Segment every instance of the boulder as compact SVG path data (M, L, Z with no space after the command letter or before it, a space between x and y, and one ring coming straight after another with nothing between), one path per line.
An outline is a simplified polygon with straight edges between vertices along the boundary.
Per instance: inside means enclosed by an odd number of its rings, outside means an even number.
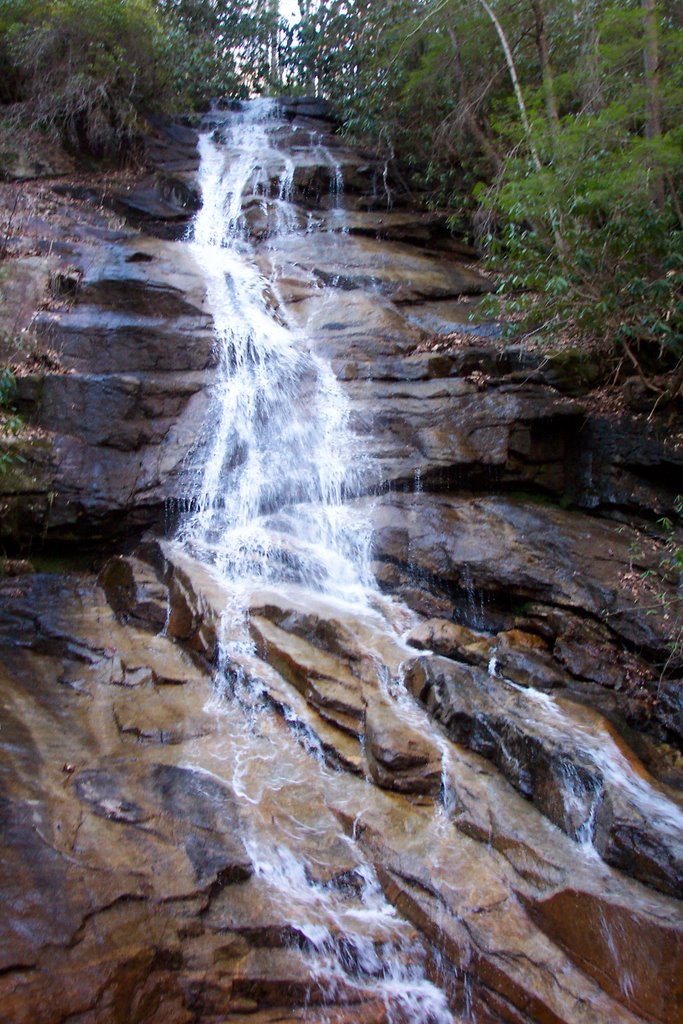
M438 796L441 786L441 760L437 746L429 739L423 736L397 715L394 705L385 698L375 698L368 703L365 718L365 747L370 773L375 782L381 787L406 793L414 793Z
M435 654L485 667L490 663L496 645L492 638L474 631L456 623L442 619L429 619L421 623L408 634L407 641L415 648L429 651Z

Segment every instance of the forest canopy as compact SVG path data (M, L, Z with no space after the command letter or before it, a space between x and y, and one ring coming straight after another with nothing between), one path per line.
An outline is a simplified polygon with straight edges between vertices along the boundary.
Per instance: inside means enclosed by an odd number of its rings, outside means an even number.
M0 101L6 111L43 131L57 133L68 147L98 158L133 153L143 120L149 112L200 109L214 96L279 92L315 93L335 102L348 136L373 146L421 201L446 212L455 231L469 233L497 270L504 268L498 298L518 330L562 333L619 351L655 393L667 394L683 380L683 214L681 206L683 123L683 0L463 0L300 0L297 23L283 21L275 0L0 0L0 59L7 71L0 83ZM663 385L656 378L661 370L670 375Z

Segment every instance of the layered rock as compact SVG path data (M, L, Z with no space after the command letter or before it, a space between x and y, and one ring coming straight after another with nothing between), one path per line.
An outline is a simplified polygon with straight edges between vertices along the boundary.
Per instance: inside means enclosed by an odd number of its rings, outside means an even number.
M350 1021L362 1016L386 1022L394 998L365 973L345 915L363 921L360 897L373 870L386 899L410 925L395 924L392 942L422 943L426 971L445 992L453 1011L492 1021L676 1022L682 1007L680 960L683 924L679 903L593 859L509 785L511 761L484 749L488 759L460 744L425 733L427 719L401 686L401 664L410 653L378 611L351 612L300 590L253 593L251 622L264 662L223 632L219 621L229 594L201 567L174 548L146 545L135 559L114 559L100 577L116 613L91 577L26 576L4 583L1 629L5 726L3 893L3 1008L11 1021L60 1021L77 1012L85 1020L318 1020ZM304 888L317 901L317 929L333 908L337 929L322 943L305 919L297 875L290 876L287 907L274 879L292 866L284 858L272 878L265 865L291 842L311 875ZM425 664L473 683L462 697L482 704L476 719L484 729L486 693L505 694L509 719L519 691L448 659L426 656L408 674L411 682ZM197 645L199 635L216 637L232 698L221 709L207 667L216 645ZM340 701L319 700L335 683L355 724L352 730L326 712ZM332 977L325 950L348 948L354 970ZM451 731L453 705L430 703ZM159 631L162 607L178 638ZM582 777L575 749L562 754ZM530 699L516 727L529 728ZM337 770L320 770L315 750ZM60 914L54 913L54 889L61 893ZM393 956L383 933L382 957Z
M272 315L302 328L316 354L332 361L370 455L358 486L376 497L347 496L373 525L376 573L383 591L355 611L294 584L251 592L239 608L231 587L174 545L150 539L132 555L108 560L99 574L17 575L0 583L2 847L0 947L0 1014L16 1022L305 1021L332 1024L447 1019L448 1012L484 1023L677 1024L683 1009L680 798L657 782L622 738L627 735L654 774L680 784L672 746L663 761L651 741L628 730L645 724L672 745L683 735L668 608L678 597L671 581L661 581L655 616L634 601L623 580L658 568L663 545L654 532L562 508L560 501L616 516L656 516L673 508L682 462L676 443L632 418L608 418L584 394L601 376L589 359L544 355L499 342L496 324L473 326L467 318L490 284L437 215L415 215L373 159L339 144L322 105L293 100L244 196L241 222L252 239ZM159 123L147 149L154 169L136 182L105 189L67 185L71 213L59 223L26 221L26 233L13 239L6 317L28 329L41 357L19 381L17 401L34 433L15 444L30 456L0 479L3 541L95 546L173 522L202 449L201 430L215 358L204 284L185 234L196 204L197 135L191 127ZM273 531L272 555L295 567L296 547ZM90 200L124 213L129 224L113 223ZM214 110L203 127L220 132L222 114Z
M680 451L639 421L611 420L573 397L594 384L600 368L570 353L549 357L491 339L497 325L474 325L467 319L491 284L472 262L472 250L452 238L439 215L417 215L405 206L405 197L373 159L342 145L318 103L285 106L260 168L243 196L244 228L254 241L253 255L268 280L273 315L298 322L344 383L355 429L367 437L371 459L361 485L368 490L389 487L442 491L520 487L591 507L665 512L672 509L682 467ZM37 218L28 205L8 243L16 256L8 268L6 322L26 326L41 358L19 387L19 408L41 434L41 446L13 442L29 465L2 483L6 541L25 543L36 533L59 542L161 524L168 510L183 502L189 481L182 471L194 457L212 366L212 327L201 277L188 244L147 238L140 231L177 239L185 238L196 205L197 129L159 121L147 141L150 175L96 186L58 182L57 217ZM202 128L220 133L226 114L218 110L206 116ZM432 342L454 330L470 341L448 347ZM128 226L113 223L92 200L127 216Z

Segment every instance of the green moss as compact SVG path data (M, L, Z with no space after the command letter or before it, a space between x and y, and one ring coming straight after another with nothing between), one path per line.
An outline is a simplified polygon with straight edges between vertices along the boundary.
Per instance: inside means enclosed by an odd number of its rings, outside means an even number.
M515 500L538 506L551 508L566 507L562 502L569 502L565 497L557 498L547 494L541 494L534 492L516 491L505 492L505 496Z
M30 556L31 562L37 572L56 574L70 572L93 572L93 552L84 552L73 548L63 552L55 552L49 551Z
M561 390L569 393L585 391L599 385L602 381L604 370L601 360L592 352L575 348L548 353L545 369L546 376Z

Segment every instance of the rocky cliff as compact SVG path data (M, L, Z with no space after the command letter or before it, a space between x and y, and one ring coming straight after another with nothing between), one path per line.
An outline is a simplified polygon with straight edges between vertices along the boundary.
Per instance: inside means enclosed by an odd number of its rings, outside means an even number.
M670 423L608 408L599 366L580 353L503 344L494 325L472 326L468 314L491 283L437 215L417 213L381 164L341 143L322 106L303 102L284 103L272 147L241 201L241 223L265 282L271 317L298 325L341 382L364 454L345 501L371 524L377 592L361 614L293 584L252 591L246 607L250 644L226 654L224 615L231 589L172 540L198 460L217 357L205 279L187 237L198 204L196 128L159 123L148 141L148 172L101 181L91 178L3 184L6 206L14 211L0 268L4 356L20 363L16 404L29 426L9 444L14 460L0 481L3 541L11 558L1 592L3 902L0 1018L13 1022L358 1021L677 1022L683 1009L682 699L673 637L677 582L657 574L666 545L655 519L671 512L682 489L683 452ZM226 114L216 112L200 126L220 139Z

